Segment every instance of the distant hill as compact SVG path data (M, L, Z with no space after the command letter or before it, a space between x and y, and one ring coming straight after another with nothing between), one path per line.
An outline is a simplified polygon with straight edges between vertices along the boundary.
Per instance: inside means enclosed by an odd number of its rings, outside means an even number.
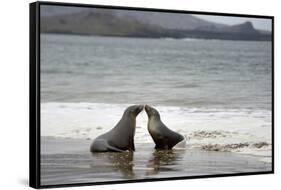
M256 30L253 26L251 22L247 22L237 25L232 26L215 23L203 20L191 15L185 14L162 13L156 12L130 11L125 11L112 9L101 9L79 8L61 11L61 12L55 9L47 9L45 8L41 16L41 33L61 33L68 34L91 35L109 36L130 37L165 38L163 37L178 38L193 38L216 39L239 40L271 40L271 34L263 31Z
M160 28L146 24L141 23L133 18L127 18L125 19L117 17L110 12L102 13L102 11L85 11L66 15L58 15L50 17L41 17L41 31L48 33L63 33L72 34L91 35L114 36L136 36L145 35L146 33L150 33L157 32Z
M124 12L119 11L115 11L115 15L123 19L130 17L128 18L133 18L143 23L161 27L166 29L185 30L192 30L201 26L210 26L214 25L217 27L225 26L224 25L216 24L196 17L188 14L183 14L167 13L161 12L163 13L155 12L150 12L122 11Z

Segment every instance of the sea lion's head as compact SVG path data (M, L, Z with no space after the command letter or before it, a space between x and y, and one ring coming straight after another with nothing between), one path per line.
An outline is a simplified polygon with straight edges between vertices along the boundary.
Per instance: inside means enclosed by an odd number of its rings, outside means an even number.
M125 110L124 115L127 115L131 117L135 117L143 110L144 106L142 105L132 105L134 106L130 106Z
M160 118L160 115L158 111L154 108L150 106L146 105L145 106L145 110L147 114L149 119L153 117L154 118Z

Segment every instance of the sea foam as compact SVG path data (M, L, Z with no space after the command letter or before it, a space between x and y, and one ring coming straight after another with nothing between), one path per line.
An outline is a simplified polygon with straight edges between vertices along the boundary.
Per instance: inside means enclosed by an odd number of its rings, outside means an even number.
M178 132L186 137L186 148L198 148L208 151L226 151L256 155L261 156L263 160L270 160L271 154L271 111L267 110L235 109L222 109L196 108L165 106L154 106L160 112L162 121L171 129ZM99 135L104 133L111 129L120 119L124 111L129 105L125 104L84 103L63 103L51 102L51 103L41 103L41 135L46 136L72 138L94 139ZM137 117L135 140L135 144L148 143L154 143L148 132L147 127L147 116L144 110Z

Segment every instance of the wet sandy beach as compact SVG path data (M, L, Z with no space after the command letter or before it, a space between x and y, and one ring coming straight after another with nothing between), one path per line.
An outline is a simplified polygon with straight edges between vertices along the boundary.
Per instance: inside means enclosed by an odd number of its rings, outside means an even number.
M187 148L183 150L156 151L153 144L136 144L136 151L133 153L128 152L120 153L100 153L92 154L88 151L92 140L58 138L48 137L41 137L41 185L69 184L76 183L97 182L127 180L172 177L193 176L219 174L227 174L248 172L271 171L271 163L260 162L256 157L248 155L227 152L205 151L197 149L191 149Z

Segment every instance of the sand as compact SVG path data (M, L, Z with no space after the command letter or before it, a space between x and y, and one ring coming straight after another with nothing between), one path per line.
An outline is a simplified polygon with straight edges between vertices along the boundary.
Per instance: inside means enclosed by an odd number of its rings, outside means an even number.
M98 182L143 179L194 176L221 174L231 174L238 173L271 171L272 167L271 163L263 162L255 156L228 152L206 151L187 147L181 150L158 151L154 150L154 145L149 143L140 144L136 144L136 151L133 153L128 152L120 153L97 153L93 154L88 151L92 140L64 138L41 137L41 185L73 184L77 183Z

